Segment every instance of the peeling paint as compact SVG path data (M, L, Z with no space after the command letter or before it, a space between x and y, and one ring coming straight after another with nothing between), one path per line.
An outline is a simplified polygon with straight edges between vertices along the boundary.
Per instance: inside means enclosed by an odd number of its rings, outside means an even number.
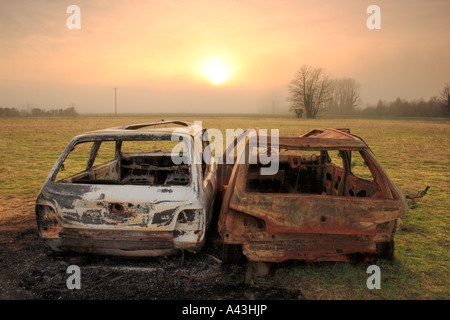
M350 134L349 130L315 129L299 137L279 137L279 145L275 146L280 151L279 160L279 173L271 176L260 176L258 172L259 164L251 164L243 159L230 170L220 170L219 181L227 184L218 186L218 190L224 190L219 221L219 232L224 245L240 245L245 256L252 261L279 262L290 259L317 261L350 261L360 254L369 260L386 254L378 249L382 243L390 248L395 232L395 226L406 213L407 209L405 197L394 183L390 180L370 149L362 139ZM351 161L352 153L360 153L372 175L372 181L362 179L352 173ZM338 152L342 166L337 166L328 155L330 151ZM248 140L245 148L239 157L250 154ZM224 251L224 261L234 258Z
M121 147L123 141L139 142L146 141L171 141L172 135L177 128L152 128L161 123L153 123L106 129L80 135L74 138L65 149L50 172L36 200L36 214L40 235L51 249L57 251L74 251L82 253L91 253L132 256L154 256L178 253L180 249L196 252L200 250L205 240L204 235L212 214L212 205L216 192L216 167L214 163L209 167L208 175L202 180L201 166L187 164L173 165L170 154L159 151L122 154ZM76 146L87 141L94 142L85 170L59 181L54 181L65 160ZM98 151L103 141L116 141L115 159L100 165L93 166ZM195 134L201 135L202 131L194 131L194 125L184 122L176 121L163 124L182 125L186 130L176 135L184 135L192 148ZM195 211L197 215L186 220L178 220L178 214L184 210L188 212ZM194 154L203 150L187 149L187 158L202 157ZM209 192L202 186L207 184ZM47 212L53 212L51 218Z

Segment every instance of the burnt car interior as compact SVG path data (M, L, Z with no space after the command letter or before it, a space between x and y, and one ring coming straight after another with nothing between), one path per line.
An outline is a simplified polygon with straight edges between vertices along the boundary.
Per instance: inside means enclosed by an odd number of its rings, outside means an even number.
M178 141L147 140L143 141L105 141L85 142L77 144L70 153L59 170L56 180L61 183L100 184L112 184L117 185L130 184L160 186L184 186L190 184L190 166L185 153L177 154L182 163L176 165L172 158L172 148Z
M277 173L273 175L261 175L261 167L269 167L269 165L263 165L258 160L257 164L249 164L247 178L247 192L293 194L304 194L351 197L368 198L376 196L379 188L373 176L366 163L363 152L344 150L319 150L315 151L305 150L286 149L280 150L278 169ZM352 152L354 158L352 162Z

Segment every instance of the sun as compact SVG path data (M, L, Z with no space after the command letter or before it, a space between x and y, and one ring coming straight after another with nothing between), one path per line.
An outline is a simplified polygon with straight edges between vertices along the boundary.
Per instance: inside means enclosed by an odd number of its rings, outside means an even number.
M209 58L204 61L202 68L202 72L209 80L212 84L217 85L221 84L227 81L230 77L231 73L231 69L223 59L215 57Z
M228 79L228 71L226 67L222 65L218 64L214 65L209 66L206 72L206 75L210 81L214 84L220 84L224 82Z

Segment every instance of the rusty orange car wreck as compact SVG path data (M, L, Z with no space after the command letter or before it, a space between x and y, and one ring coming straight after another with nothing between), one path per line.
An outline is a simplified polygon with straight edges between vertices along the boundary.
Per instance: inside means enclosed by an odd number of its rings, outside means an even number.
M218 228L223 245L223 262L235 262L244 255L250 262L280 262L291 259L311 261L339 261L372 260L378 258L392 259L394 252L394 234L401 224L401 217L407 213L407 205L404 195L389 178L366 143L347 129L316 129L297 137L280 137L277 145L268 144L268 151L277 153L278 169L275 175L262 175L260 169L265 166L259 160L252 164L246 156L253 153L247 136L244 148L237 157L236 165L222 165L218 172L219 190L223 196Z

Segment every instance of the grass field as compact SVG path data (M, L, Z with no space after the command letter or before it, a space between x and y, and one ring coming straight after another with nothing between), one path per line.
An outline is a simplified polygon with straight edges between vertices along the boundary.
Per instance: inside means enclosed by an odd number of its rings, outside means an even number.
M431 186L428 194L417 202L417 208L410 211L403 219L403 228L395 237L396 252L394 262L379 261L375 262L381 269L381 290L369 290L366 286L368 263L356 265L345 263L283 264L276 268L272 281L285 288L301 288L307 299L450 299L450 278L448 274L450 263L449 213L450 205L450 124L449 120L406 119L402 120L388 119L319 119L311 120L277 117L245 116L198 116L169 117L189 121L202 120L205 128L230 129L255 127L280 130L280 135L298 135L314 128L350 128L351 132L363 138L372 149L389 175L405 194L414 195L427 186ZM44 180L58 157L72 137L83 132L115 126L161 120L160 116L100 117L81 116L74 118L0 118L0 204L3 208L0 219L13 216L34 215L34 201ZM257 280L262 283L269 280L262 278Z

